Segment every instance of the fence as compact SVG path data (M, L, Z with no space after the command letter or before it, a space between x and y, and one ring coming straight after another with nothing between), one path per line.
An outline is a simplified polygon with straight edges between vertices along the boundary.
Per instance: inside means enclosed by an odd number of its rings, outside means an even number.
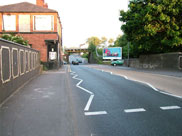
M40 53L37 51L33 49L23 46L19 44L14 43L1 39L0 40L0 103L1 103L8 97L17 89L26 82L36 75L39 74L40 66Z

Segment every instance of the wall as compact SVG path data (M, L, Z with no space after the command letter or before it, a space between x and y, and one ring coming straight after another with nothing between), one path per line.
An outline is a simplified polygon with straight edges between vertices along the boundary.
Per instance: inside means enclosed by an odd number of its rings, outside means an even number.
M130 59L130 67L140 68L157 69L163 69L178 70L182 70L182 52L178 52L176 53L167 53L163 54L147 55L142 55L138 58L140 59ZM127 67L127 61L126 59L125 64Z
M47 33L31 34L26 33L28 34L23 33L25 34L17 34L23 37L24 39L29 41L29 44L31 44L33 49L40 51L40 56L41 56L40 58L42 62L47 62L47 46L45 42L45 40L49 40L50 38L50 40L57 39L57 35L56 33L52 33L52 34L49 33L45 34Z
M17 89L33 77L39 74L40 70L40 53L37 51L33 49L17 44L4 40L0 39L0 103L1 103L8 97Z

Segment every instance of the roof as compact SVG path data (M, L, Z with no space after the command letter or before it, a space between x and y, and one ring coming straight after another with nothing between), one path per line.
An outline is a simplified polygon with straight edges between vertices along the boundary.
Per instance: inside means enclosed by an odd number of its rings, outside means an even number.
M36 4L32 4L27 2L23 2L21 3L12 4L8 5L0 6L0 12L10 13L14 12L15 13L28 13L26 12L31 13L57 13L57 11L55 10L50 9L35 5Z

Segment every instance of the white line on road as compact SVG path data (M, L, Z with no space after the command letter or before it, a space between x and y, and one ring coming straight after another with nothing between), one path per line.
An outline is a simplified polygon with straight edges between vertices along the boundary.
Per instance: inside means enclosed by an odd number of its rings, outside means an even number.
M108 113L105 111L97 111L95 112L85 112L85 116L89 116L98 115L104 115Z
M75 86L83 90L91 95L93 95L93 93L86 89L80 86Z
M139 108L135 109L125 109L124 112L128 113L139 112L143 112L147 111L143 108Z
M82 79L76 78L78 75L76 75L72 77L73 79L80 80L76 85L76 87L77 87L92 95L94 94L90 91L80 86L80 84L84 81ZM74 73L75 75L75 72Z
M141 84L145 84L150 87L154 90L162 94L163 94L171 96L182 99L182 96L175 95L167 92L161 91L156 88L152 85L150 83L138 80L133 79L129 79L127 76L123 75L118 74L120 75L119 76L123 77L127 80L138 82L143 83ZM105 71L110 73L112 71ZM103 70L102 68L102 72L106 72ZM119 75L117 74L111 74L114 75Z
M88 111L90 107L92 101L94 97L94 95L91 95L85 107L84 111Z
M128 80L128 77L124 75L118 75L121 76Z
M132 79L127 78L129 77L124 76L122 77L125 77L125 79L132 81L138 82L144 84L148 85L150 87L154 90L160 93L171 96L178 98L182 98L182 96L179 96L175 95L165 92L159 90L152 85L150 83L138 80ZM119 75L121 76L123 75Z
M160 93L164 94L178 98L182 99L182 96L180 96L168 93L167 92L159 91Z
M71 72L71 75L75 75L71 78L78 80L80 80L76 85L77 88L79 88L84 91L90 94L89 100L88 100L86 105L84 109L84 111L88 111L92 102L92 101L94 97L94 96L93 92L90 91L80 86L80 84L84 81L82 79L76 78L78 75L77 76L75 72Z
M160 109L164 110L168 110L181 109L181 107L177 106L163 106L165 107L160 107Z

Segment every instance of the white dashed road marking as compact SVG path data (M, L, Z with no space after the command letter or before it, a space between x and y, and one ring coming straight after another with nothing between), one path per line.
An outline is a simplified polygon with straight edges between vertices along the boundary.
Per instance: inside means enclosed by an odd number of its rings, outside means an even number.
M88 116L100 115L104 115L108 113L105 111L97 111L95 112L85 112L85 115Z
M177 106L163 106L165 107L160 107L160 109L164 110L168 110L181 109L181 107Z
M81 79L77 78L78 74L77 76L76 73L72 71L71 72L71 67L70 70L71 75L73 75L73 77L72 78L77 80L81 80L76 84L76 88L77 87L90 94L90 96L84 109L85 113L84 112L85 116L89 116L102 115L109 114L105 111L102 111L88 112L91 104L93 100L94 96L94 93L80 86L80 84L84 81ZM181 98L180 96L176 96L171 94L169 94L165 92L160 91L150 84L146 82L141 81L132 79L129 79L127 76L123 75L119 75L121 76L128 80L129 80L142 83L147 85L153 89L154 90L164 94L170 95L176 97ZM143 108L138 108L134 109L125 109L124 112L127 113L134 113L143 112L147 111ZM177 106L164 106L159 108L162 110L170 110L181 109L181 107ZM105 72L103 69L102 72ZM110 74L113 74L111 71Z
M143 112L147 111L143 108L139 108L135 109L125 109L124 112L128 113L139 112Z

